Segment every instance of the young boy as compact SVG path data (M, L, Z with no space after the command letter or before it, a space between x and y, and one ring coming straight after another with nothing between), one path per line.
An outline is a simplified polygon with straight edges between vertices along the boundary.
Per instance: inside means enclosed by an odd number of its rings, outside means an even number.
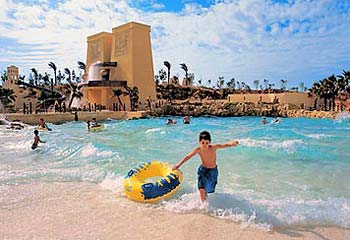
M199 145L201 146L196 147L193 151L188 154L177 164L173 166L173 170L180 168L184 163L197 154L199 154L202 162L198 169L198 186L200 194L201 201L204 202L207 197L207 193L214 193L217 182L218 171L216 161L216 150L231 147L237 146L240 142L234 140L230 142L223 144L210 144L211 140L210 132L204 131L199 134Z
M37 148L39 142L44 143L46 143L40 139L38 134L39 134L38 130L34 130L34 134L35 134L34 138L34 142L31 147L32 149L33 150Z
M98 125L96 118L92 118L92 121L91 126L93 127L97 127L101 125L99 123Z

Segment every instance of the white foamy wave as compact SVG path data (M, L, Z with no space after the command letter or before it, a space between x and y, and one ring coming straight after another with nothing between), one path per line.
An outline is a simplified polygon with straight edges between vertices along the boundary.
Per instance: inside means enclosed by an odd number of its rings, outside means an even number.
M303 134L304 136L315 139L320 139L333 137L332 135L322 134Z
M123 185L124 177L122 176L110 173L105 178L99 185L104 189L106 189L111 191L114 193L118 194L123 195Z
M283 200L275 201L263 200L257 200L252 203L259 205L264 209L266 214L274 217L273 223L276 225L302 226L309 225L334 225L347 228L350 227L350 199L342 198L331 198L323 200Z
M145 134L146 132L146 134L159 131L162 129L160 128L153 128L146 130Z
M333 198L322 200L304 200L288 199L282 200L248 199L240 198L237 194L221 193L216 193L209 196L206 204L202 204L199 199L199 192L184 193L180 198L162 202L158 207L169 211L179 213L201 212L215 217L240 223L242 228L251 227L269 231L274 226L317 226L332 225L346 228L350 227L350 199L342 198Z
M32 140L21 140L23 141L11 142L5 142L2 147L3 147L8 150L19 150L24 151L22 150L27 150L29 151L33 142Z
M161 128L152 128L145 131L146 136L147 135L155 133L159 133L158 132L161 134L165 134L167 132L165 131Z
M251 211L251 214L246 214L242 212L240 213L235 212L235 209L229 208L231 209L214 209L212 215L212 216L217 217L221 219L229 220L240 223L241 224L241 228L246 228L250 227L258 229L265 231L269 231L272 229L272 225L265 223L261 222L257 222L257 216L255 211Z
M340 123L341 122L349 121L350 119L350 114L348 112L344 111L342 112L341 112L336 116L335 121Z
M232 221L240 223L242 228L251 227L267 231L271 230L271 225L263 222L257 218L256 213L251 206L242 204L236 199L232 197L234 195L226 194L215 194L209 197L207 201L203 203L200 200L198 192L194 192L190 193L186 193L181 196L180 199L165 201L159 206L168 211L179 213L200 212L205 213L218 218Z
M181 196L180 199L172 200L163 202L162 205L166 210L173 212L181 213L193 211L198 210L202 210L207 208L207 205L204 204L200 201L198 192L192 193L186 193Z
M289 153L294 153L297 149L298 146L303 144L304 143L303 141L298 139L292 140L285 140L280 142L276 142L267 140L256 140L248 138L244 139L239 139L240 144L244 146L253 147L261 147L267 149L279 150L283 150Z
M82 148L81 156L84 157L96 156L99 157L109 157L113 155L112 151L100 151L96 148L90 143Z

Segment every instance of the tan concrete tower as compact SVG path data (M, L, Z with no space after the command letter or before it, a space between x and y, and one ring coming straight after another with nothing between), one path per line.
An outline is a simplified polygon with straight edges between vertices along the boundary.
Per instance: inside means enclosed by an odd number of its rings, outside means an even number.
M118 65L115 72L112 73L111 78L114 79L124 79L127 81L128 85L132 87L137 86L140 92L139 96L141 102L144 102L149 95L154 100L156 94L155 89L154 74L152 54L150 35L150 26L138 23L132 22L113 28L112 34L112 50L111 61L117 61Z
M15 111L23 108L23 103L27 104L27 106L32 105L33 112L38 101L34 90L17 84L20 76L19 73L19 68L15 66L11 66L7 67L8 80L4 82L3 83L3 88L12 89L14 92L15 97L16 95L16 101L13 103Z
M19 77L19 71L18 67L12 65L12 66L7 67L7 69L8 81L4 82L3 85L4 88L13 88L17 87L17 85Z
M107 32L102 32L97 34L87 37L88 48L87 49L87 57L86 66L88 70L92 64L100 62L107 62L111 61L111 48L112 34ZM92 80L96 80L98 79L94 79Z
M116 99L112 94L112 89L123 89L126 85L132 88L136 86L139 91L139 102L141 102L140 109L143 107L147 97L156 98L152 53L150 35L150 26L133 22L131 22L112 29L112 33L103 32L87 37L88 44L86 65L89 73L88 85L83 88L84 98L85 102L100 104L109 109ZM125 102L126 106L129 107L129 103Z

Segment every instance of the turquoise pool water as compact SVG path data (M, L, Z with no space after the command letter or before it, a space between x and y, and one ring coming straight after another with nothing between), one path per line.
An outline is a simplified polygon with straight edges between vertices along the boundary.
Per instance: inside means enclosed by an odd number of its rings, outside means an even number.
M154 206L164 210L184 213L191 212L198 212L247 224L255 224L263 227L274 226L303 226L332 225L350 228L350 123L346 117L337 120L300 118L292 119L283 119L280 124L261 125L261 118L250 117L228 118L201 117L193 118L190 125L181 124L181 118L177 118L178 125L165 125L166 118L147 119L124 121L105 121L105 130L98 132L87 132L85 122L73 122L60 125L48 124L55 130L51 132L40 132L41 140L48 141L33 152L30 148L34 136L32 128L21 131L13 131L0 128L0 186L16 184L31 184L37 182L89 182L113 186L122 194L121 185L124 177L130 168L143 162L155 160L165 161L175 164L198 144L198 135L200 131L207 130L212 134L212 143L223 143L235 138L241 142L239 147L218 150L219 180L215 194L211 195L204 211L200 205L196 185L196 171L200 161L198 157L193 158L181 168L184 174L184 180L180 190L176 196Z

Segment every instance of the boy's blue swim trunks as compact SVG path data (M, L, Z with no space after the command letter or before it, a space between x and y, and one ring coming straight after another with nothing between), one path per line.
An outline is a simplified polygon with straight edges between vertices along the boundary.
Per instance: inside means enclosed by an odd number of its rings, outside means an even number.
M207 168L201 165L198 169L197 173L198 175L198 189L204 188L206 192L207 193L211 193L215 192L215 188L217 183L218 171L217 167L213 168Z

